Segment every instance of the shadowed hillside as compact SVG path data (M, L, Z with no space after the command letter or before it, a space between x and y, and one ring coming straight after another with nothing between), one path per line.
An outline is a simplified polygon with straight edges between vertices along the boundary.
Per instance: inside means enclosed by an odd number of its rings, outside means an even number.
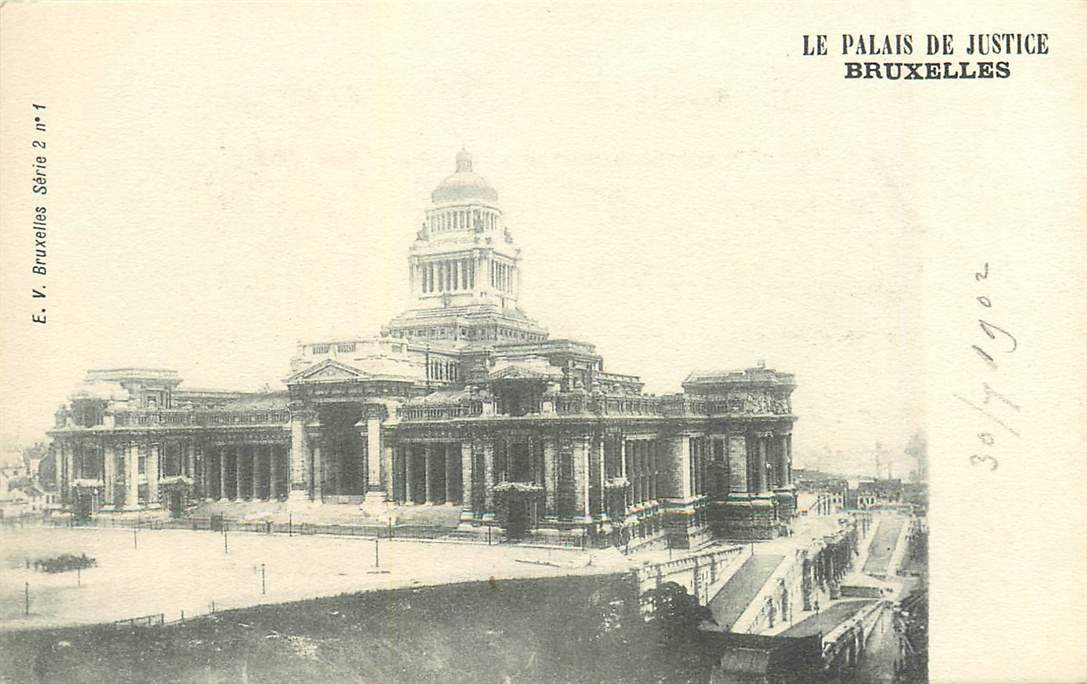
M706 673L695 636L641 621L630 581L625 575L487 582L375 592L223 612L207 618L159 627L130 628L98 627L0 634L0 678L7 682L290 682L503 682L689 681Z

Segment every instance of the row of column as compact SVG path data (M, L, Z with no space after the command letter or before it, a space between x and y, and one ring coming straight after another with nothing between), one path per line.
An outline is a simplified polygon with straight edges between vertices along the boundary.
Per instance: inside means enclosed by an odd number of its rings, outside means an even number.
M475 288L476 280L476 265L474 259L466 258L448 259L420 264L419 269L420 273L419 278L420 286L422 293L442 292L449 291L454 292L469 291Z
M576 436L559 440L549 437L532 438L528 445L529 471L516 477L543 487L545 516L589 516L606 513L608 506L607 478L618 476L628 479L623 508L670 496L697 496L707 491L707 462L727 462L728 490L734 493L762 493L791 483L791 435L765 432L676 439L681 449L664 449L657 439L618 439L614 444L598 437ZM76 479L102 480L105 501L135 508L140 504L139 483L147 483L145 503L158 503L160 477L184 476L195 480L202 496L221 499L277 498L291 489L308 488L311 497L320 500L322 467L320 446L298 438L301 431L296 429L291 451L300 446L310 458L292 458L284 446L271 444L218 445L206 448L201 457L195 440L162 443L123 442L91 448L59 440L58 476L65 494ZM365 470L368 491L384 491L392 498L409 501L463 501L466 509L481 512L494 512L495 442L490 439L446 443L432 442L401 445L395 450L381 441L381 417L367 417Z
M743 434L711 435L705 438L708 444L703 443L701 438L691 439L690 475L691 491L693 495L704 494L723 495L727 492L735 494L754 494L767 493L774 489L792 484L791 463L791 433L782 434L769 431ZM717 464L727 477L727 487L708 476L710 463Z
M395 462L396 480L393 484L393 496L397 501L409 503L459 503L464 500L464 472L471 473L471 464L465 472L464 457L460 443L438 443L426 442L404 444L395 448Z
M520 271L514 262L510 263L499 259L483 250L479 250L468 256L433 257L429 261L414 260L408 269L411 289L423 295L445 292L498 292L515 296L520 290Z
M631 506L648 503L673 494L667 486L666 444L659 438L625 439L621 437L575 436L562 440L546 437L528 443L531 478L521 478L543 488L544 517L579 520L605 519L615 513L622 514ZM496 464L496 441L489 439L480 439L464 445L462 460L465 512L487 515L495 512L493 490L505 469ZM608 480L615 477L626 478L627 486L621 489L609 489Z
M462 501L465 514L485 518L496 513L495 486L505 479L542 487L544 517L586 520L608 514L608 478L619 476L628 478L623 506L654 500L661 495L664 474L663 452L656 440L619 440L607 450L603 439L586 436L575 436L561 441L551 437L531 438L523 442L503 439L479 438L460 443L404 443L395 448L395 473L394 498L399 501L422 502ZM528 463L517 464L516 459L528 458Z
M629 482L628 489L628 505L638 505L658 499L661 473L661 460L660 451L657 440L626 440L625 445L625 456L624 460L626 476Z
M751 470L758 473L758 492L764 492L791 484L791 434L776 434L772 432L763 432L755 434L755 452L756 460Z
M484 210L460 209L449 210L443 209L431 213L429 217L429 229L435 232L441 232L457 230L474 229L476 221L480 222L482 229L489 230L497 228L499 218L496 212Z
M286 462L289 458L284 447L276 444L243 444L239 445L219 445L210 449L205 455L205 467L203 475L202 488L207 498L223 500L263 499L268 500L277 500L285 489Z
M154 504L159 502L160 478L178 476L192 478L197 468L195 441L183 440L163 442L118 442L106 444L87 444L71 443L62 440L58 442L58 477L63 500L67 501L71 488L77 480L101 484L104 503L131 509L138 507L141 501L139 490L141 482L148 488L142 503ZM164 463L164 450L168 450L169 459Z
M490 278L491 286L497 290L503 292L514 292L514 271L512 265L493 260L490 263Z

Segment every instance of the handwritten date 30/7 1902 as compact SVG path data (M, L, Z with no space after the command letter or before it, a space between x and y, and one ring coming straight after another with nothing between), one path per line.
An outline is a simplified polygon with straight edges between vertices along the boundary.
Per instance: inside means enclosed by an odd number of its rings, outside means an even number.
M982 309L982 316L977 319L978 326L986 338L970 347L991 374L998 372L1007 355L1014 354L1019 347L1019 342L1011 332L989 320L994 304L986 287L975 296L975 301ZM982 381L983 397L980 404L958 394L953 395L972 409L986 417L991 423L1016 438L1021 437L1015 426L1015 419L1021 410L1021 406L993 388L989 382ZM993 455L998 442L995 428L989 427L977 433L981 448L968 457L972 466L988 465L990 471L997 470L1000 461ZM974 273L975 282L988 286L990 274L990 264L986 261L980 270ZM993 403L994 398L1000 403Z

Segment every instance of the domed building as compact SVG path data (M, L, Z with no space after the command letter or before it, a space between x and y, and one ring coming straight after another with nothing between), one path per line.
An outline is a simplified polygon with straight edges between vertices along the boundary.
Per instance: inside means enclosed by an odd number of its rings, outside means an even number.
M797 509L791 469L793 376L763 367L690 373L678 394L644 395L638 376L609 372L593 344L554 337L520 308L522 255L505 220L496 190L473 169L473 157L463 149L456 157L455 171L435 187L408 255L408 281L414 304L376 335L315 340L299 344L282 392L247 393L186 388L174 370L129 368L93 370L57 413L50 446L64 503L81 516L166 507L175 517L187 517L207 506L266 501L270 511L292 506L297 523L314 514L313 502L347 506L363 525L392 506L401 519L431 526L429 535L469 536L493 533L537 542L635 546L663 542L685 549L714 539L766 539L785 532Z
M490 184L473 170L472 156L463 149L456 157L456 171L441 182L431 194L431 204L409 253L409 283L417 306L393 320L385 330L386 334L414 340L430 339L462 343L492 343L498 341L538 342L547 338L547 332L519 308L521 255L504 220L497 193Z

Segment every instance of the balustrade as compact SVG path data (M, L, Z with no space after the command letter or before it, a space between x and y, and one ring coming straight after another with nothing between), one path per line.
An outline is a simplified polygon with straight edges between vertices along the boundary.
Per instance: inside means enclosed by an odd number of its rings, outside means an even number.
M261 425L280 425L289 423L289 413L286 409L274 411L250 412L198 411L182 409L164 409L160 410L143 410L118 412L114 414L114 427L171 426Z

